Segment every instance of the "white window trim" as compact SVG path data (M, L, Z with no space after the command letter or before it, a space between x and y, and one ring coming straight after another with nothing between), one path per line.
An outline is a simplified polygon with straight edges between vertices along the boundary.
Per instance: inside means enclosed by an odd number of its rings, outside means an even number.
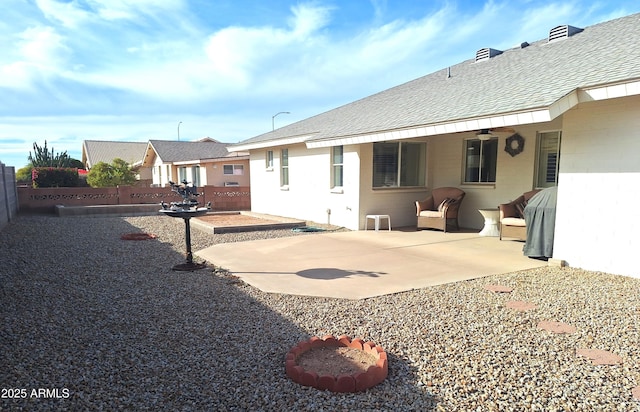
M274 169L274 157L273 150L267 150L265 154L265 163L266 171L273 171Z
M223 175L228 176L243 176L244 174L244 165L242 164L223 164ZM225 173L225 167L229 166L233 167L232 168L232 173ZM237 169L242 171L242 173L238 174L235 173L236 169L236 167L240 167Z
M340 194L344 193L343 187L344 183L344 146L335 146L330 149L330 175L331 183L330 192L333 193ZM342 185L335 185L335 168L339 166L342 170ZM337 147L342 147L342 163L334 163L335 154L334 152Z
M425 185L411 186L404 186L400 185L401 176L402 160L402 144L411 143L417 143L424 144L424 149L422 150L427 150L426 142L422 141L411 141L407 142L395 141L389 141L385 143L398 143L398 162L396 176L397 174L397 186L373 186L373 182L371 182L371 189L374 191L382 191L386 190L397 191L407 191L423 190L426 186L426 174L428 167L426 163L427 159L425 157ZM372 166L373 168L373 161Z
M283 178L285 168L287 172L287 182L289 181L290 177L289 173L290 169L289 162L289 157L288 148L285 148L280 150L280 190L287 191L289 190L289 183L285 184L283 183L284 179ZM287 164L286 167L283 163L283 154L286 150L287 156Z
M534 188L539 189L543 189L551 186L539 186L539 173L541 172L539 166L541 153L540 152L542 140L542 135L545 134L556 133L558 138L558 144L556 153L558 158L556 160L555 185L558 185L559 175L560 150L562 135L562 129L556 129L552 130L548 130L538 131L536 135L536 148L535 159L534 182Z
M481 141L481 150L480 159L482 159L482 155L483 153L482 149L485 141L499 141L499 137L494 137L484 141L478 138L468 138L464 139L463 150L462 176L462 180L461 185L470 186L495 186L496 182L482 182L478 181L476 182L470 181L466 181L467 163L467 142L472 141ZM496 180L497 178L497 162L498 160L496 155ZM479 170L479 177L481 174L481 167Z

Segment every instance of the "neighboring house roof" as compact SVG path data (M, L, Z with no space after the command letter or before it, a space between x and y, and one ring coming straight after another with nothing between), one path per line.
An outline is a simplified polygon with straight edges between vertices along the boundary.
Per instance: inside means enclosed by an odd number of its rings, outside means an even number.
M148 166L154 152L160 159L164 163L199 162L231 157L236 158L244 156L248 157L248 153L230 153L227 148L231 144L225 143L221 143L215 140L211 139L196 142L159 140L150 140L146 148L144 164Z
M552 120L582 101L616 97L640 93L640 13L587 27L583 31L566 25L550 30L550 38L560 32L562 38L550 41L546 39L530 44L526 43L502 52L483 48L476 57L485 55L485 59L472 59L318 115L238 143L230 150L249 150L264 147L304 142L309 147L317 147L380 141L519 125Z
M112 141L84 140L82 148L82 161L89 169L99 162L104 162L110 164L114 159L119 158L130 164L138 162L143 158L147 146L147 142L126 142Z

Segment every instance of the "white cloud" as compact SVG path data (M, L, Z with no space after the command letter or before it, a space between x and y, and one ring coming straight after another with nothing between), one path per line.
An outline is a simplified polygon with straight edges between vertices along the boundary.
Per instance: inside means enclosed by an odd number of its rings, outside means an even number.
M64 39L52 27L34 27L28 29L21 34L20 50L24 60L43 67L59 65L64 59L63 55L69 52L69 48L64 43Z
M46 19L70 28L76 28L82 23L90 18L89 12L80 8L76 1L68 2L61 2L54 0L36 0L36 5L44 15Z
M0 79L0 86L15 89L31 89L34 80L46 78L62 71L67 58L71 52L70 48L66 45L63 37L57 33L53 27L35 26L27 29L21 33L17 34L16 51L13 55L15 60L6 63L0 66L0 71L3 75Z

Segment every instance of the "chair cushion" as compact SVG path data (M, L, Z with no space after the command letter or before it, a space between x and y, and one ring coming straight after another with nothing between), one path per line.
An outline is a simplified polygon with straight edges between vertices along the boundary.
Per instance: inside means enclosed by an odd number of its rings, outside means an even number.
M419 215L419 216L424 217L441 218L442 216L442 212L438 211L431 211L427 210L425 211L421 211Z
M501 224L503 225L510 226L517 226L524 227L526 226L525 219L521 218L510 217L506 217L501 220Z

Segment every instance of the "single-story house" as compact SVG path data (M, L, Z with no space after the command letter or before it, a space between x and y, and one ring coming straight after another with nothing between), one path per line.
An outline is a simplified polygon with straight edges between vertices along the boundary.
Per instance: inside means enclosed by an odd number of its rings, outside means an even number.
M115 158L120 158L136 168L138 175L138 179L143 181L151 179L151 168L147 167L139 167L139 162L143 157L147 147L147 142L141 142L103 141L101 140L84 140L82 146L82 162L84 163L86 170L89 170L99 162L111 164Z
M635 218L633 207L640 193L640 13L582 28L567 25L551 28L547 38L505 50L483 48L470 59L409 82L315 116L238 143L229 150L250 152L252 211L331 223L356 230L364 227L366 214L390 214L393 226L410 226L416 223L415 201L425 197L434 188L453 185L467 192L458 215L461 227L481 229L484 220L477 209L494 208L532 189L557 185L558 193L553 258L572 266L640 277L636 258L640 220Z
M185 180L197 186L250 186L249 159L249 154L241 152L229 152L227 148L230 144L219 142L210 138L205 138L199 141L192 142L186 141L150 140L146 145L146 149L142 158L142 166L152 169L152 181L154 186L167 186L169 181L178 182Z

